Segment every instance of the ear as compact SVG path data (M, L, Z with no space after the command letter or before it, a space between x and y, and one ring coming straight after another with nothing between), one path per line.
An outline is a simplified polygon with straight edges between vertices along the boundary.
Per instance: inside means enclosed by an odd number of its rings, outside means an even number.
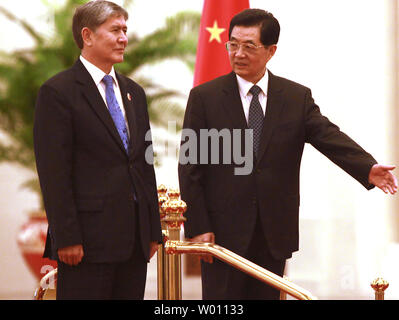
M268 48L268 60L267 58L268 62L274 55L277 49L277 45L270 45Z
M89 28L85 27L81 30L81 34L83 42L83 46L91 47L92 45L93 40L92 42L93 33Z
M272 58L274 55L277 49L277 45L271 45L269 49L270 58Z

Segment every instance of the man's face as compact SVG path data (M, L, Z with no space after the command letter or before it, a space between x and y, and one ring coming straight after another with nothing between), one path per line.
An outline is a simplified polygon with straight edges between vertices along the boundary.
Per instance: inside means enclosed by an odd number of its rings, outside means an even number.
M229 51L229 58L231 66L234 72L246 80L255 83L261 79L265 73L267 63L275 53L276 49L276 45L272 45L264 47L260 40L260 26L254 26L248 27L242 26L235 26L232 30L230 37L230 42L234 42L240 44L240 46L237 51ZM258 48L251 50L246 49L242 44L251 44Z
M86 36L85 47L86 51L90 56L92 62L101 69L108 73L114 64L122 62L124 57L124 51L128 43L126 22L124 16L119 16L113 17L111 16L101 25L97 28L94 32L86 28ZM84 34L83 37L85 39Z

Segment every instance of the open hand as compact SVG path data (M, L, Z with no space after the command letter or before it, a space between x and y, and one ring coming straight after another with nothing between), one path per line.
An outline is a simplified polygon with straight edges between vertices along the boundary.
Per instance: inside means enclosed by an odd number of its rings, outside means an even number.
M398 184L396 177L392 174L391 170L395 169L396 167L392 165L385 165L375 164L371 169L369 175L369 183L373 184L379 188L385 193L389 193L394 194L397 192Z

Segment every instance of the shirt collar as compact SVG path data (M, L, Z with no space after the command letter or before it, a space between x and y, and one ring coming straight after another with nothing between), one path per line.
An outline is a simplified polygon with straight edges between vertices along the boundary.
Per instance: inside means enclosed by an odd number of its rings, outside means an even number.
M99 85L106 74L100 69L96 66L87 60L81 55L80 54L80 59L83 64L86 68L89 73L92 77L97 87ZM118 87L118 83L117 81L115 71L113 66L110 71L109 75L112 76L114 84Z
M248 95L249 91L254 85L255 84L249 81L248 81L236 74L239 90L241 95L245 97ZM265 96L267 96L268 87L268 83L269 77L267 69L264 75L256 84L256 85L260 87Z

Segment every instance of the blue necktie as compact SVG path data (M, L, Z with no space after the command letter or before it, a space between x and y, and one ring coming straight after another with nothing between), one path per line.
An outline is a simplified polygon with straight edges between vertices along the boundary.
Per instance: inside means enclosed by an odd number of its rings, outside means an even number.
M117 129L120 136L124 145L126 152L128 152L129 139L126 125L125 120L120 107L117 101L113 87L113 78L109 75L105 75L102 81L105 83L106 88L105 93L106 91L106 100L108 107L109 111Z
M253 150L255 154L256 158L260 141L261 131L262 133L263 121L264 117L262 108L259 101L258 96L261 91L260 87L255 85L248 91L253 95L250 105L249 109L248 122L248 127L253 130Z

